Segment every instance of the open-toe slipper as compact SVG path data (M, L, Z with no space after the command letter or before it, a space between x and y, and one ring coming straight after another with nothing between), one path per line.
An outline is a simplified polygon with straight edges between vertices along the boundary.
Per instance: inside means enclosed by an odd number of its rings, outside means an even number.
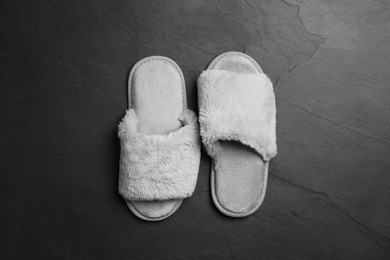
M272 83L254 59L245 54L237 52L227 52L215 58L198 78L198 90L199 118L202 141L208 154L212 157L211 182L211 190L214 203L221 212L232 217L244 217L254 213L261 205L265 196L267 181L269 160L277 154L275 126L276 120L275 100Z
M200 160L200 146L199 127L196 115L191 110L187 109L185 85L183 75L178 65L171 59L160 56L151 56L143 59L136 63L130 72L128 82L128 109L118 128L118 135L120 139L121 148L119 172L119 193L124 197L129 208L139 218L150 221L156 221L165 219L172 215L179 207L184 199L191 196L196 186Z

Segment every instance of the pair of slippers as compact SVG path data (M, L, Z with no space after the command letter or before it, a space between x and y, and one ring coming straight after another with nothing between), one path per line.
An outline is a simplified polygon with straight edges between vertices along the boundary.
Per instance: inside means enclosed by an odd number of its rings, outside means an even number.
M267 183L269 160L277 154L275 126L276 109L272 83L255 61L247 55L237 52L227 52L215 58L198 78L199 125L195 113L187 108L184 77L178 65L171 59L159 56L145 58L136 63L130 73L128 81L128 109L119 126L118 134L121 145L119 181L119 193L124 197L129 208L135 215L144 220L155 221L166 219L178 209L184 199L192 195L196 185L200 161L200 135L207 153L212 157L211 178L211 189L213 202L221 212L232 217L244 217L254 213L261 205L264 199Z

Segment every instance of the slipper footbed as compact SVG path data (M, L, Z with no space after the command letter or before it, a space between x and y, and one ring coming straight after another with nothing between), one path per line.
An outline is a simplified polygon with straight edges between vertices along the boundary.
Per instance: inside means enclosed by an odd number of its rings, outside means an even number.
M138 129L139 132L151 135L156 134L167 134L180 128L181 124L178 119L186 105L184 84L184 80L181 72L177 65L171 60L167 58L158 56L154 56L143 59L135 64L129 76L129 107L131 107L136 111L139 120ZM174 213L179 207L183 200L151 201L131 201L127 200L126 202L131 211L136 215L144 220L155 221L165 219Z
M233 141L221 141L219 148L219 156L217 159L217 165L213 165L211 177L213 199L215 204L220 211L225 214L234 217L243 217L252 214L260 207L264 199L266 189L268 168L267 163L263 161L262 157L251 148L241 143ZM246 73L263 73L261 69L255 61L250 57L240 53L227 53L219 56L209 65L208 69L216 69Z

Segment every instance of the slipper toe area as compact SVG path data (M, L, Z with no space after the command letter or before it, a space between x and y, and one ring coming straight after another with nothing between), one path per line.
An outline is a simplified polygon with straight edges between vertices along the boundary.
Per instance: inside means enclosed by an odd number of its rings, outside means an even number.
M127 205L132 212L137 216L145 220L154 221L162 220L172 215L177 209L181 204L183 200L178 200L156 201L132 201L126 200Z
M212 62L209 66L213 69L219 69L223 70L239 72L248 73L262 73L262 69L253 61L252 63L252 60L248 60L248 56L244 56L238 53L232 52L228 53L226 53L221 55L219 60L218 58Z

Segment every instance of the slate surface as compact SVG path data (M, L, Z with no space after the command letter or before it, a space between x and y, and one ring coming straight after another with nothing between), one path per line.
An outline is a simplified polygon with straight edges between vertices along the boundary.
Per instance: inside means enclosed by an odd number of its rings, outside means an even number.
M2 121L0 129L0 228L1 232L0 255L2 259L259 259L390 259L390 247L390 5L388 1L371 0L341 1L330 0L224 1L38 1L1 1L0 6L0 114ZM137 60L150 55L164 55L176 60L185 74L189 107L197 111L196 77L217 54L232 50L245 52L255 58L274 82L277 104L277 127L279 154L271 163L268 190L264 204L256 214L244 219L230 219L220 214L211 203L209 184L210 159L203 153L197 188L192 198L186 200L177 213L167 220L159 223L143 222L132 215L117 192L119 145L116 135L117 124L126 110L126 81L129 70Z

